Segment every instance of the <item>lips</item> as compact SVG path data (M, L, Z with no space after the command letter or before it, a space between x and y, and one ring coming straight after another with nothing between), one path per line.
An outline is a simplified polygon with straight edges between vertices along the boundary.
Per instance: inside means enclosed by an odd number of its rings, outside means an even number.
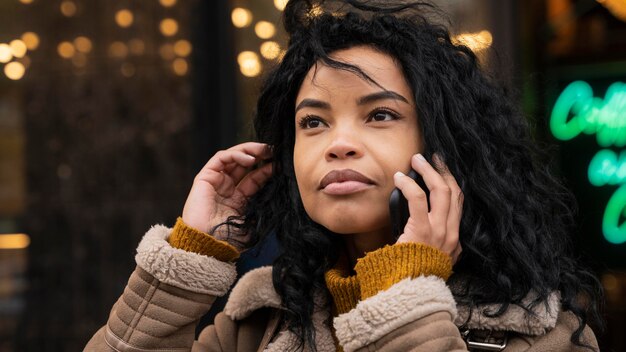
M367 184L375 184L372 180L360 173L354 170L350 169L344 169L342 170L334 170L330 172L321 180L320 185L320 189L323 189L330 184L335 183L340 183L344 182L353 181L362 183Z

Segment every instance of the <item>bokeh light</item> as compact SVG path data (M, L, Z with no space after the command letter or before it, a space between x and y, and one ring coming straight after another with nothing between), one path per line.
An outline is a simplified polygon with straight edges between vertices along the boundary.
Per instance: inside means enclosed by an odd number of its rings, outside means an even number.
M34 0L18 0L23 4L31 4L33 1Z
M166 43L160 46L159 53L162 58L163 59L167 61L173 60L175 58L176 54L175 54L173 45L170 43Z
M136 38L129 40L129 50L131 54L136 55L140 55L144 54L145 50L145 42L140 39Z
M109 55L115 58L123 58L127 56L128 54L128 48L126 44L120 41L116 41L111 44L109 48Z
M133 14L130 10L126 9L122 9L118 11L117 11L115 15L115 20L118 25L123 28L126 28L132 25L134 18Z
M278 10L283 11L288 1L289 0L274 0L274 5Z
M174 36L178 31L178 24L176 20L170 18L166 18L160 22L160 30L163 35L168 36Z
M76 50L82 53L87 53L91 52L93 45L90 39L84 36L80 36L74 39L74 45L76 49Z
M247 9L238 7L233 10L231 14L231 19L234 26L238 28L243 28L249 26L252 22L253 16L251 11Z
M63 42L62 42L58 45L57 50L58 54L63 58L68 59L72 57L75 53L75 48L72 43L68 42L69 41L65 41Z
M23 40L26 45L28 50L34 50L38 47L40 42L39 37L36 33L32 32L26 32L21 35L22 42Z
M0 43L0 63L5 63L9 62L13 58L12 51L11 47L7 44L3 43Z
M24 76L25 72L25 68L23 64L19 62L14 61L7 64L4 68L5 75L10 79L13 80L18 80L22 78Z
M135 75L136 71L135 66L131 63L126 62L121 65L120 70L121 73L124 77L129 78Z
M237 59L238 65L239 63L241 73L245 76L250 77L254 77L258 75L261 71L262 67L258 56L255 52L249 51L243 51L238 55Z
M183 76L188 72L188 64L186 60L182 58L178 58L174 60L172 64L172 68L176 75Z
M174 44L174 51L177 56L183 57L187 57L191 53L192 49L191 43L188 41L183 39L178 41Z
M60 10L63 15L67 17L72 17L76 14L77 10L77 6L76 5L73 1L67 0L62 2L60 6Z
M278 58L281 52L281 49L279 44L273 41L267 41L263 43L262 43L260 47L260 52L263 57L267 59L274 59Z
M11 41L9 45L10 46L12 51L12 55L17 58L20 58L25 56L27 51L27 47L25 43L21 40L20 39L16 39L16 40Z
M276 30L275 26L271 23L267 21L258 21L254 29L257 36L262 39L268 39L275 35Z
M175 5L177 1L178 0L159 0L160 4L165 7L171 7Z

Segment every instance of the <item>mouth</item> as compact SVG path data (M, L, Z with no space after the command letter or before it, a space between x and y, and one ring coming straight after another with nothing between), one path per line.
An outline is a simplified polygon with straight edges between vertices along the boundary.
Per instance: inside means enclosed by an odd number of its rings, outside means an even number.
M357 171L350 169L344 169L340 170L334 170L330 172L321 180L319 189L326 194L335 195L342 195L354 193L372 187L375 183L375 182Z

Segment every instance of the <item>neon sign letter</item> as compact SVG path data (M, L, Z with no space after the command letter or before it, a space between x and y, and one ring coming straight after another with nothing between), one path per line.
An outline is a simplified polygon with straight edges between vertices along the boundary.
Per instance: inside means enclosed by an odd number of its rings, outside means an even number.
M581 81L575 81L568 85L557 100L551 114L550 121L550 128L554 136L561 140L570 140L582 134L596 134L597 143L603 147L615 146L620 147L626 146L626 84L619 82L614 83L608 88L604 100L593 96L593 91L588 83ZM621 185L611 197L605 209L602 224L602 229L605 239L611 243L618 244L626 242L626 222L620 223L620 219L626 216L626 151L622 151L618 157L617 153L609 149L602 149L592 158L588 170L588 177L591 184L598 187L606 185Z

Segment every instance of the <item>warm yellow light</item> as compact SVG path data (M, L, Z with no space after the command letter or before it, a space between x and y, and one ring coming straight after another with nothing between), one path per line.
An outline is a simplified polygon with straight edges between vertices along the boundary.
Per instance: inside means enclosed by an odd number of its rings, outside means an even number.
M267 59L275 59L280 55L281 49L279 44L273 41L268 41L263 43L262 43L260 47L260 52L263 57Z
M127 56L128 54L128 48L125 43L118 41L116 41L111 44L109 48L109 52L110 56L117 58L123 58Z
M124 77L130 78L131 77L135 74L136 70L134 65L131 63L123 63L120 69L121 73Z
M60 9L62 14L67 17L71 17L75 15L77 11L77 7L75 3L72 1L68 0L61 2Z
M318 4L316 4L309 10L308 15L308 16L313 17L317 17L323 14L323 10L321 6Z
M134 18L133 14L130 10L126 9L123 9L116 12L115 16L115 20L117 24L121 27L126 28L132 25Z
M623 0L598 0L599 4L600 3L605 7L617 18L623 21L626 21L626 2Z
M75 38L74 43L76 49L80 52L85 53L89 53L92 49L93 46L91 41L89 38L82 36L78 36L80 37Z
M161 46L159 50L160 56L165 60L172 60L175 58L175 54L173 45L169 43L166 43Z
M275 26L271 23L266 21L259 21L255 26L255 32L258 37L262 39L268 39L275 35L276 30Z
M262 68L259 58L257 54L251 51L242 51L238 56L237 60L240 67L240 70L243 75L249 77L255 77L260 73Z
M7 77L12 80L18 80L22 78L25 72L25 68L23 64L19 62L9 62L4 68L4 71Z
M173 61L172 66L173 69L176 75L183 76L188 72L188 65L186 60L182 58L178 58Z
M131 39L129 42L129 48L130 52L134 55L142 55L145 51L145 44L142 40L135 38L136 39Z
M174 50L175 54L181 57L186 57L191 53L192 49L191 43L189 41L185 40L178 40L174 45Z
M288 1L289 0L274 0L274 5L278 10L283 11Z
M27 51L27 47L25 43L21 40L20 39L16 39L16 40L11 41L9 45L10 46L12 51L12 55L17 58L19 58L24 57Z
M455 36L453 40L454 41L459 44L465 45L473 51L476 52L486 49L492 45L493 38L491 33L486 30L476 33L466 33Z
M75 53L75 48L72 43L68 42L69 41L64 41L59 44L57 48L58 54L62 57L66 59L68 59L72 57Z
M231 14L231 19L234 26L238 28L243 28L248 26L251 24L253 17L251 11L247 9L238 7L233 10Z
M167 36L171 36L175 35L178 31L178 24L176 20L170 18L166 18L160 22L160 30L163 35Z
M177 1L175 0L160 0L160 4L165 7L171 7L175 5Z
M8 45L4 43L0 43L0 63L6 63L12 60L13 56L11 47Z
M33 32L26 32L21 36L22 42L23 40L26 45L28 50L34 50L38 47L39 43L39 38L37 34Z
M21 3L26 4L30 4L34 1L32 0L20 0Z
M0 234L0 249L22 249L27 248L30 244L30 237L25 234Z

